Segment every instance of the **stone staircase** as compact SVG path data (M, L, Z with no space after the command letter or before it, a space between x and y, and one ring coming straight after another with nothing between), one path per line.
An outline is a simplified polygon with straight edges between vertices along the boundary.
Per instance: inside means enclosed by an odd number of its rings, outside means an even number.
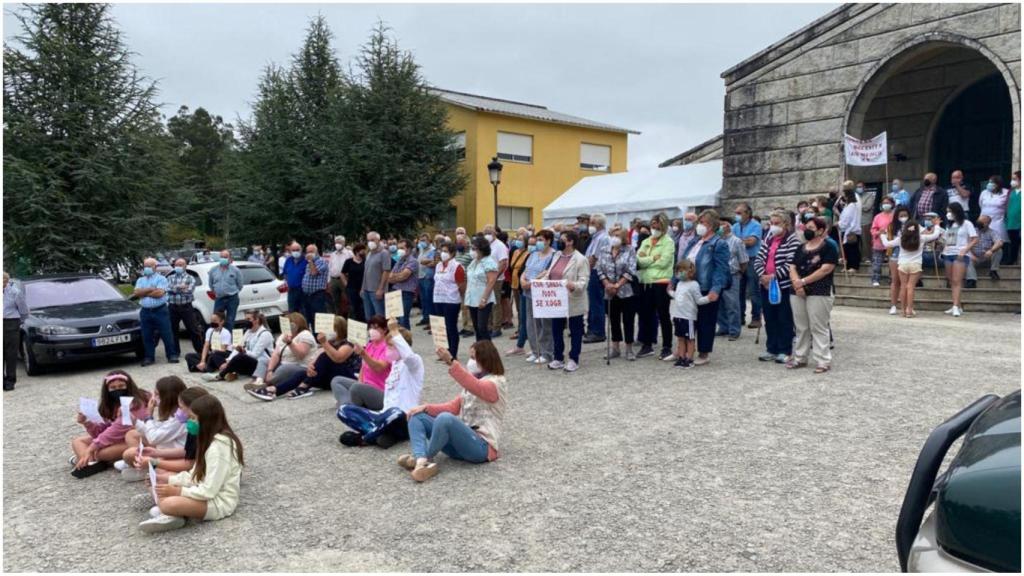
M1000 280L990 280L988 268L978 268L977 288L963 290L962 295L963 310L970 312L998 312L1009 313L1021 311L1021 270L1019 265L1001 267L999 271ZM835 305L888 309L890 305L889 294L888 265L884 266L881 285L877 288L871 285L870 262L865 261L861 266L859 274L849 276L837 271L834 276L836 293ZM943 271L940 267L938 281L934 269L927 269L921 278L925 286L915 290L914 305L916 311L944 311L951 306L951 291L947 288Z

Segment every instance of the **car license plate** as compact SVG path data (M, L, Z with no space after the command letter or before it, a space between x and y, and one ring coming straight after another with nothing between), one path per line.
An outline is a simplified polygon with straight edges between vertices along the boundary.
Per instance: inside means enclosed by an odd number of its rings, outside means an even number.
M125 334L123 335L113 336L94 338L92 341L92 347L99 347L123 343L127 343L131 341L131 334Z

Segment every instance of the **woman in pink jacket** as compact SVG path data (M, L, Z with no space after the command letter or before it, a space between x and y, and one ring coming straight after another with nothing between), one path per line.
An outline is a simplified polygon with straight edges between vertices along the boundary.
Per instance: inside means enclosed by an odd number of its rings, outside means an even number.
M880 285L882 265L885 257L886 249L883 245L881 239L881 235L887 232L889 226L892 221L895 205L894 199L890 196L885 196L881 203L881 211L877 214L873 218L870 230L872 241L872 255L871 259L872 285L876 287Z
M104 377L97 409L103 422L92 422L80 411L77 416L77 422L85 428L87 434L73 438L72 444L73 455L70 460L73 467L72 476L82 479L107 469L112 462L119 460L128 447L125 438L128 431L134 429L132 424L123 424L121 416L121 396L132 397L131 412L134 419L145 419L149 414L147 407L149 400L149 393L139 388L128 374L121 370L113 370Z

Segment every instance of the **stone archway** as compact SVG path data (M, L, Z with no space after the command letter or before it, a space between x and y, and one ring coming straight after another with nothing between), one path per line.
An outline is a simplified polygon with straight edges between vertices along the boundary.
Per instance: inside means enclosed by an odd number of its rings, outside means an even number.
M915 186L923 174L934 169L934 141L937 128L945 110L967 89L988 78L999 78L1009 98L1012 118L1010 150L1006 151L1015 167L1020 164L1020 91L1011 72L1004 63L979 43L970 39L947 33L932 33L919 36L892 51L892 55L876 63L867 73L855 92L844 121L845 132L858 137L870 137L884 130L889 132L890 151L889 178L901 178L911 186ZM880 182L885 178L885 167L859 167L851 177L860 180ZM949 175L939 174L941 182Z

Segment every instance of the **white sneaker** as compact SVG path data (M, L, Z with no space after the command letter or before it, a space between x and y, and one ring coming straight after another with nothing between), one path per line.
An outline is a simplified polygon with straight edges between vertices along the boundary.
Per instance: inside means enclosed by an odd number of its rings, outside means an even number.
M954 312L957 308L954 306L944 311L944 315L945 314L949 315L954 313Z
M565 364L564 371L567 372L574 372L578 370L578 366L576 362L570 359L566 365Z
M149 520L144 521L139 524L139 528L146 533L155 533L173 530L182 528L186 522L185 518L161 514L156 517Z
M537 359L537 356L532 353L526 357L526 362L529 363L535 363Z
M888 314L891 315L896 315L897 313L897 306L894 305L890 307Z
M546 357L542 355L538 356L536 360L536 364L547 364L551 361Z
M564 369L565 365L562 361L554 360L548 364L548 368L554 370Z
M876 281L877 282L872 282L872 286L875 287L879 287L880 285L880 283Z
M216 381L219 375L216 371L212 373L205 373L201 375L201 377L204 381L209 382Z
M960 317L962 314L962 310L958 307L954 307L952 312L952 316L955 317Z
M162 514L160 510L159 506L154 505L149 509L148 513L151 519L152 518L156 518Z
M122 459L123 460L119 460L114 463L114 468L119 471L123 472L125 470L129 468L129 467L126 462Z
M127 468L121 471L121 478L127 482L136 482L141 481L148 477L148 472L134 468Z

